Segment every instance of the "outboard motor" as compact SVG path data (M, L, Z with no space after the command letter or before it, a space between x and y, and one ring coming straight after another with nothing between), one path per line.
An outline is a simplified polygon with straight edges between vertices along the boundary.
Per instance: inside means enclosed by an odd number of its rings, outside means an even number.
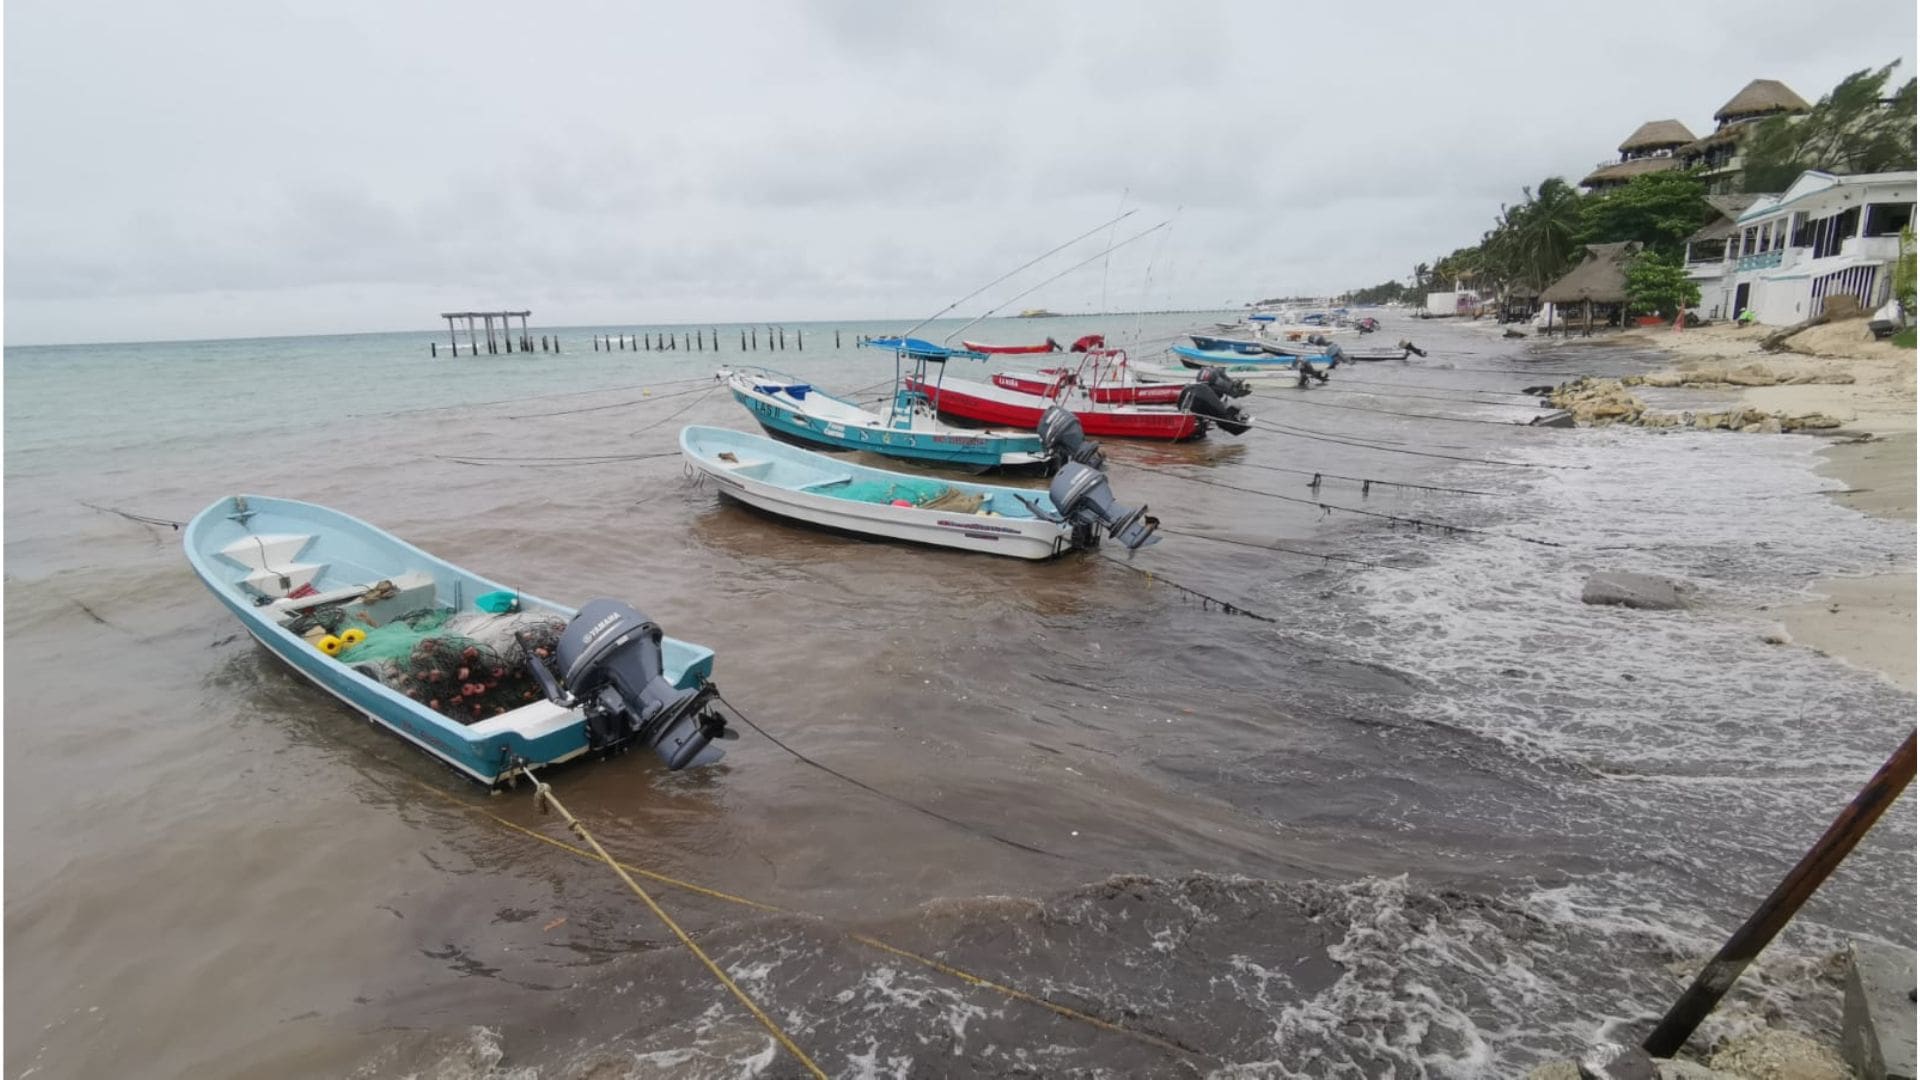
M663 674L662 632L658 625L624 602L600 597L585 603L555 644L554 661L561 675L557 683L545 664L528 649L528 663L550 699L563 706L585 710L590 747L603 750L633 741L655 750L671 770L718 759L718 752L702 757L712 739L731 737L723 719L705 707L716 692L710 683L687 691L674 686Z
M1399 344L1405 352L1424 358L1428 355L1426 351L1416 346L1409 340L1402 340Z
M1330 343L1325 346L1325 353L1329 359L1327 366L1330 370L1339 366L1345 359L1345 353L1342 347L1336 343Z
M1047 408L1036 427L1042 446L1050 456L1056 471L1071 460L1099 471L1104 468L1104 459L1099 443L1086 439L1082 425L1074 413L1055 403Z
M1104 527L1108 535L1132 551L1159 541L1153 534L1159 524L1159 519L1148 515L1146 505L1132 508L1113 502L1106 475L1078 462L1067 462L1052 480L1048 494L1059 514L1048 515L1032 503L1027 504L1050 519L1071 522L1075 527L1075 546L1090 547L1097 543L1096 528Z
M1195 381L1208 386L1223 399L1242 397L1251 393L1251 385L1244 380L1233 379L1222 366L1210 366L1201 370Z
M1209 382L1197 381L1183 386L1178 399L1180 410L1212 419L1224 430L1236 436L1244 433L1249 427L1244 414L1236 407L1228 404Z

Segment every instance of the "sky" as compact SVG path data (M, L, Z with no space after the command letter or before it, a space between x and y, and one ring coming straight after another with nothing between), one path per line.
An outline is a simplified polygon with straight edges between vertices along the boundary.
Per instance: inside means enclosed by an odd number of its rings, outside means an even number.
M971 316L1000 303L1070 312L1235 306L1267 296L1327 294L1409 275L1414 264L1476 241L1505 202L1550 174L1578 180L1644 120L1674 117L1704 135L1716 109L1755 76L1781 79L1811 102L1849 72L1898 60L1912 74L1917 15L1912 0L1708 3L1620 0L1601 12L1539 3L1098 3L594 3L211 0L8 0L4 24L5 342L17 344L436 329L439 311L532 308L534 326L919 318L1128 209L1132 215L960 309ZM1012 303L1018 292L1162 221L1168 225Z

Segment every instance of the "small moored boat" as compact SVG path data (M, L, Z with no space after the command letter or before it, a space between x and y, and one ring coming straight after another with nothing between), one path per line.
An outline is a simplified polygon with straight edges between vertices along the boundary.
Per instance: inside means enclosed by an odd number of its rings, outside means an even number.
M616 599L592 599L577 611L484 580L345 513L294 500L242 495L221 499L195 516L184 532L185 555L199 578L261 644L325 691L469 777L492 786L516 776L521 765L546 765L602 750L650 748L672 769L718 761L722 753L710 741L732 735L712 708L712 650L668 637L639 611Z
M977 484L870 468L755 435L704 426L688 426L679 436L683 457L726 496L766 512L816 526L854 534L1036 560L1097 546L1103 533L1132 549L1152 543L1158 522L1141 507L1125 507L1112 502L1104 475L1082 460L1098 462L1097 448L1087 443L1082 454L1062 465L1047 490Z
M1176 345L1170 351L1178 357L1184 367L1195 370L1211 367L1226 367L1231 374L1239 375L1237 368L1293 370L1295 357L1271 353L1242 354L1200 349L1188 346ZM1336 367L1338 362L1332 353L1314 352L1303 357L1313 366Z
M1049 336L1044 343L1033 345L998 345L974 342L963 339L962 344L965 349L977 353L1010 355L1051 353L1061 351L1061 346Z

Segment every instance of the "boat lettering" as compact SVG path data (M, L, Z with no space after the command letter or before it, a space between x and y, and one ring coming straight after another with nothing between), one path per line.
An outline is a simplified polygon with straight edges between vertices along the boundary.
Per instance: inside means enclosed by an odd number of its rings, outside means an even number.
M613 624L617 623L621 617L618 612L608 615L588 629L582 639L582 649L590 647L601 634Z
M1017 535L1020 531L1015 528L982 524L975 522L957 522L941 519L935 523L941 527L959 529L971 535L979 535L987 533L994 533L1010 535Z

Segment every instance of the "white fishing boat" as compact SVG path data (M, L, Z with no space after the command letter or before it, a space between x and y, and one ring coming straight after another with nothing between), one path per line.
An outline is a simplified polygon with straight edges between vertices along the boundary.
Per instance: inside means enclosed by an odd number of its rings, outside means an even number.
M760 436L712 427L688 426L679 436L684 459L725 496L771 514L845 533L1035 560L1098 546L1103 533L1133 549L1156 541L1157 519L1147 516L1145 507L1125 507L1112 503L1104 475L1078 460L1067 460L1046 490L968 483L867 467Z

